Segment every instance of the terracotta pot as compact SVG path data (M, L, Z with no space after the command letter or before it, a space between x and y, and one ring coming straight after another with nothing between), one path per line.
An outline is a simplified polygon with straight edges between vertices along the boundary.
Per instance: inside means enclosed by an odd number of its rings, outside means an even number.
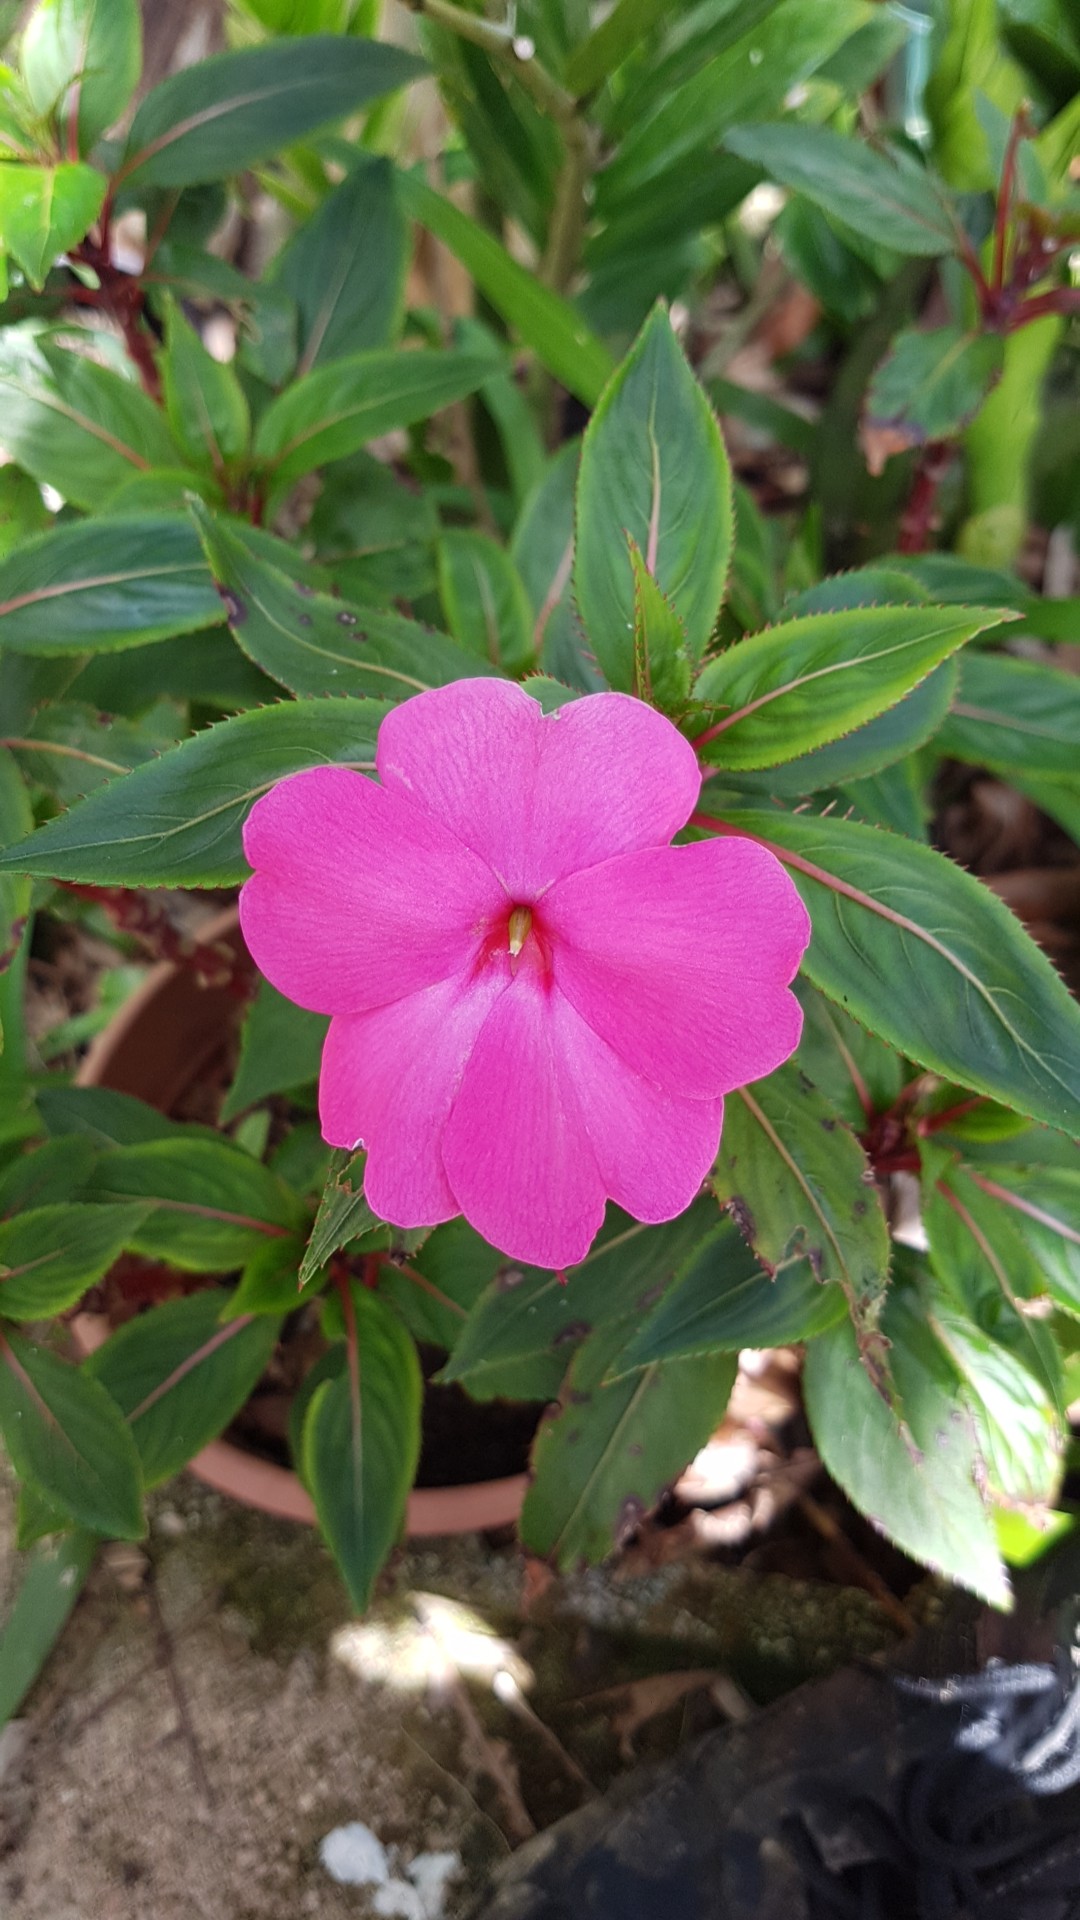
M134 1095L163 1112L171 1113L229 1037L238 1015L238 1001L227 989L201 986L190 970L167 962L151 968L145 980L91 1046L76 1077L79 1085L104 1087ZM215 1440L188 1464L203 1483L276 1517L314 1524L316 1516L310 1497L294 1473L224 1440ZM415 1488L409 1496L405 1529L413 1537L477 1531L513 1523L520 1512L528 1477L520 1474L497 1480L440 1488ZM72 1322L73 1339L84 1356L99 1347L110 1333L105 1316L81 1313ZM242 946L237 913L232 907L208 926L203 938Z

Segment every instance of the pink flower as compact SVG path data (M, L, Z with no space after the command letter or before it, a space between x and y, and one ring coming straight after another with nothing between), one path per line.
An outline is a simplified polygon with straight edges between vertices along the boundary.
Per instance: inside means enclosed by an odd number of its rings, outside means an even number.
M689 1205L718 1152L725 1092L774 1071L799 1044L802 1012L789 987L809 938L809 919L793 884L773 855L749 841L730 837L674 848L668 843L693 812L702 779L693 749L665 717L629 696L606 692L574 701L546 717L533 697L508 682L477 678L423 693L392 709L380 725L377 783L344 767L322 766L285 778L253 806L243 840L254 874L241 891L241 924L251 953L271 983L300 1006L333 1016L322 1060L319 1115L328 1143L367 1150L365 1195L377 1215L400 1227L430 1226L460 1214L511 1259L561 1269L582 1260L600 1226L608 1197L643 1222L669 1220Z

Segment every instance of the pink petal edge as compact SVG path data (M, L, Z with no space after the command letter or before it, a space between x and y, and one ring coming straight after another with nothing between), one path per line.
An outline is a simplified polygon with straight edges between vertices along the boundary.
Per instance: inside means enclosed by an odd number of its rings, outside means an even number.
M775 856L750 841L729 839L633 853L559 882L543 902L543 916L551 931L555 982L588 1026L644 1079L669 1092L698 1099L714 1099L775 1070L798 1047L803 1011L789 989L811 935L809 918L793 882Z
M241 890L240 912L243 934L256 964L276 988L298 1004L324 1014L355 1012L397 1000L461 970L476 950L478 931L487 917L506 907L506 897L489 869L441 823L356 771L323 765L286 777L255 803L244 826L244 852L256 872Z
M692 746L662 714L626 694L608 693L584 696L545 716L537 700L507 681L480 679L462 681L418 695L388 712L380 727L376 760L383 785L439 820L491 866L514 899L533 902L557 879L634 849L665 845L690 817L700 792L701 774Z

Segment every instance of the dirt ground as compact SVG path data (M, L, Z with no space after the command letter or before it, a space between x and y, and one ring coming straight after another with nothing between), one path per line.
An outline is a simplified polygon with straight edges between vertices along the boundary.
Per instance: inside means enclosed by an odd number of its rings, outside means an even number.
M23 1710L15 1753L0 1761L0 1915L6 1920L338 1920L375 1913L370 1892L336 1883L319 1858L320 1841L336 1827L363 1821L390 1850L395 1873L405 1873L418 1853L451 1852L462 1862L444 1908L446 1920L468 1912L492 1865L525 1837L602 1788L635 1757L661 1751L807 1676L891 1645L897 1631L866 1592L719 1567L699 1557L537 1584L511 1542L474 1539L418 1543L403 1552L372 1615L355 1624L326 1552L312 1533L242 1511L184 1477L157 1497L145 1548L105 1548L58 1649ZM10 1493L0 1484L0 1608L13 1576Z

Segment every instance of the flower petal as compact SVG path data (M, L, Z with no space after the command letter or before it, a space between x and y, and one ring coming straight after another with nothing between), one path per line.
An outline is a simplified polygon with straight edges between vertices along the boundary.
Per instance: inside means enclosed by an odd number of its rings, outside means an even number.
M787 985L795 975L810 935L809 918L792 881L774 855L748 841L731 839L633 853L559 882L543 902L542 921L552 951L555 982L587 1024L637 1073L667 1091L700 1099L714 1098L772 1071L795 1051L801 1032L802 1011Z
M723 1099L698 1100L665 1093L637 1074L582 1019L557 989L550 996L555 1043L574 1090L607 1196L640 1222L657 1223L675 1218L692 1203L716 1158L723 1120Z
M488 967L477 981L467 984L458 979L446 980L388 1006L333 1019L324 1048L319 1089L321 1130L330 1144L351 1149L366 1144L365 1195L378 1216L400 1227L432 1226L461 1212L444 1173L438 1145L466 1063L489 1010L509 979L508 969Z
M605 1192L574 1090L553 1039L548 987L528 968L521 968L509 989L495 1001L470 1057L442 1141L442 1157L448 1181L467 1220L494 1245L515 1260L558 1270L583 1259L604 1218Z
M666 717L626 694L603 693L572 701L548 716L523 689L497 679L477 679L427 691L392 709L380 725L377 754L378 773L386 788L404 795L446 824L469 847L489 863L516 901L532 902L557 878L634 849L667 844L694 810L702 779L693 749Z
M243 934L256 964L278 990L304 1007L327 1014L353 1012L399 999L464 968L474 952L482 923L507 902L489 869L438 821L355 771L329 766L310 769L282 780L254 805L244 828L245 855L257 872L241 891L240 911Z

